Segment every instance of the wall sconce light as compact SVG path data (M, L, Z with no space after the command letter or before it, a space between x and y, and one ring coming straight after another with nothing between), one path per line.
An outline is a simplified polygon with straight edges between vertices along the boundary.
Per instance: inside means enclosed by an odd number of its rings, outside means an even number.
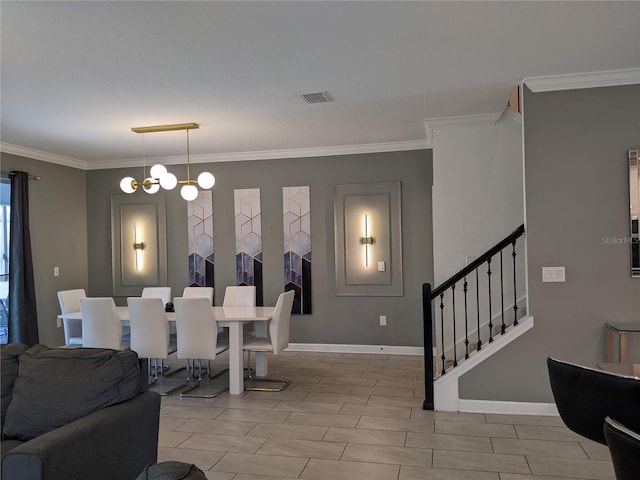
M174 174L168 172L165 166L158 164L154 165L150 170L150 177L146 178L143 182L138 182L132 177L126 177L121 180L120 185L121 190L125 193L134 193L141 184L146 192L152 194L157 192L161 187L166 190L171 190L179 184L182 185L181 191L181 195L185 200L190 201L195 200L198 195L197 185L202 189L207 190L213 188L215 181L215 177L209 172L204 172L200 173L197 179L190 179L190 172L189 129L199 129L198 123L186 123L182 124L174 124L131 128L134 133L144 133L161 132L179 130L186 130L187 150L187 180L178 180Z
M139 240L139 231L137 227L136 223L133 224L134 230L134 242L133 246L135 253L135 265L136 271L140 271L143 267L143 263L142 250L144 250L145 246L143 242Z
M367 213L365 214L363 219L364 223L363 225L364 227L363 232L364 230L364 236L360 238L360 242L365 248L365 267L369 267L369 246L374 243L374 239L370 233L370 227Z

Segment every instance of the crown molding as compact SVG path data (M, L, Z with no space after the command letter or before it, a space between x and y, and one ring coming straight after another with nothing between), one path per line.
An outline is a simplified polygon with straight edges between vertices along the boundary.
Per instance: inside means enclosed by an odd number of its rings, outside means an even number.
M481 114L458 116L433 118L424 120L426 135L426 141L430 148L432 148L433 132L438 129L449 128L463 128L487 126L494 126L503 115L500 113L492 113L490 114Z
M190 156L190 163L211 163L277 159L300 158L389 152L427 149L429 148L425 140L413 140L415 141L394 142L354 145L304 148L222 153L216 154L202 154ZM111 160L92 162L86 167L90 170L132 167L144 165L141 158L135 159ZM165 165L185 164L185 155L178 156L155 157L153 158L147 157L145 161L147 165L159 163Z
M83 170L88 170L88 162L84 160L68 157L20 146L2 142L0 142L0 151L6 153L29 158L55 164L71 167Z
M569 74L531 77L524 78L523 83L534 93L577 89L640 84L640 68L626 69Z

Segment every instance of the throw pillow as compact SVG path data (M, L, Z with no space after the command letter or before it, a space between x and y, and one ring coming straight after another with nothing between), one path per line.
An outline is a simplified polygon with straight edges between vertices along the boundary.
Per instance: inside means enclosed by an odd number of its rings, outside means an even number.
M89 348L67 349L63 348L51 349L42 345L36 345L19 356L18 374L14 387L12 399L7 410L4 428L4 437L25 441L31 439L81 418L97 410L128 400L137 394L140 368L136 352Z
M12 398L14 383L16 379L18 371L18 367L19 355L29 348L26 344L8 344L0 347L0 367L1 371L0 392L0 425L4 425L5 418L7 410Z

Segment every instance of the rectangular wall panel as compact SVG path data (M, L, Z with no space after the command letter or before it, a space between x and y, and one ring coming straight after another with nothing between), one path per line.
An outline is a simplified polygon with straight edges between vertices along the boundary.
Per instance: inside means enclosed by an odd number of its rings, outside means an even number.
M188 202L188 229L189 247L188 251L189 271L189 286L214 287L214 260L212 191L200 191L198 196L194 201Z
M252 285L256 287L256 305L263 306L262 246L260 189L234 189L235 224L236 252L236 277L237 285Z
M285 291L293 290L295 295L292 313L300 314L311 314L311 242L310 199L308 186L297 186L295 187L283 187L283 218L284 240L284 265Z

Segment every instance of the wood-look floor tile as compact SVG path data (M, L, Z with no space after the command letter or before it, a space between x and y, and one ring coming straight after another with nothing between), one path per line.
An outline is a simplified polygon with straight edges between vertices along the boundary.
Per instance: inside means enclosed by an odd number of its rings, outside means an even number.
M201 407L191 406L178 406L171 405L161 408L160 414L164 417L187 418L203 418L212 419L221 414L224 410L224 408Z
M435 421L436 420L453 422L476 423L487 423L486 419L484 414L476 413L447 412L434 412Z
M312 401L280 401L273 409L273 411L292 412L325 413L339 413L344 404L339 403L314 402Z
M366 404L369 400L369 395L342 394L338 393L309 393L304 401L307 401L323 403L341 403Z
M207 480L230 480L236 478L233 473L216 472L206 471L204 473Z
M384 445L405 446L406 433L401 431L377 430L356 428L347 428L331 427L324 437L324 441L333 441L353 443L379 445Z
M293 457L250 454L232 453L227 453L215 464L211 470L223 472L229 472L280 477L291 477L298 478L310 459Z
M342 456L342 460L349 461L354 461L400 465L427 466L431 467L432 457L432 451L428 449L402 447L383 445L369 445L365 444L349 443L346 448Z
M358 394L375 395L379 396L396 397L414 397L414 389L406 387L398 387L368 386L358 385L353 388L353 393Z
M356 428L355 427L360 417L352 415L331 414L319 413L312 413L292 412L284 423L295 425L310 425L334 427Z
M233 435L225 435L202 433L196 433L191 435L188 439L181 443L180 447L184 448L216 451L223 452L250 453L255 453L264 443L268 439L257 437L252 437Z
M538 475L550 475L564 477L570 477L599 480L615 480L615 475L611 462L599 460L585 460L561 458L545 456L546 457L529 455L527 457L532 473Z
M427 479L432 480L502 480L502 477L496 472L488 472L448 469L408 466L401 466L398 480L423 480Z
M484 437L461 435L437 434L408 432L405 446L423 448L442 450L453 450L475 452L493 452L491 441L489 437Z
M543 476L537 475L518 474L508 473L500 473L500 480L573 480L578 478L576 477L564 477L541 475Z
M202 419L191 419L175 429L175 431L181 432L200 433L208 433L226 435L244 435L253 428L257 424L246 420L248 421L230 421L229 419L223 418L226 412L214 420Z
M494 437L515 438L517 437L515 429L512 425L473 423L442 421L435 420L435 433L467 435L475 436Z
M213 406L220 408L233 408L240 409L263 410L271 410L280 401L274 399L264 400L260 399L258 400L241 397L232 398L228 397L226 398L221 398L213 403Z
M586 439L582 439L579 443L587 455L589 459L598 460L611 460L610 452L608 446L604 445Z
M376 378L351 377L329 376L323 376L319 383L341 384L345 384L353 386L356 385L376 385Z
M300 479L317 480L397 480L399 469L399 465L388 465L371 463L315 459L311 459L302 472Z
M578 442L558 441L548 440L492 438L493 450L496 453L550 456L572 458L588 459L587 455Z
M324 459L340 459L347 443L342 442L319 441L280 439L268 439L260 448L256 453L264 455L278 455L300 457Z
M404 419L389 417L376 417L362 416L356 428L386 430L410 432L414 432L433 433L434 429L434 422L427 419Z
M319 426L297 425L273 424L258 424L246 435L264 438L281 438L307 440L322 440L328 430L328 427Z
M171 461L175 461L194 464L204 471L211 469L212 466L221 459L225 452L218 452L203 450L195 450L183 448L176 448L158 447L158 462Z
M400 406L407 407L422 408L423 400L414 398L402 397L396 397L382 396L372 395L367 403L368 405L377 406Z
M514 427L519 438L524 439L552 440L571 441L579 441L584 439L584 438L568 429L566 426L549 426L527 425L521 425L515 424Z
M158 445L164 447L176 447L182 443L193 434L188 432L164 431L159 431Z
M348 415L356 415L375 416L388 417L409 418L411 415L411 407L375 406L365 405L345 404L338 413Z
M267 400L290 401L300 401L304 399L308 392L298 391L293 391L288 388L280 392L248 391L244 393L242 398L249 400ZM290 385L295 385L295 380L291 377L285 377L293 383ZM319 380L321 377L318 377L318 382Z
M337 384L327 382L323 383L300 383L295 385L292 389L292 391L299 392L332 393L347 394L351 393L354 388L354 384Z
M240 474L233 476L235 474L231 474L233 479L234 480L292 480L298 477L271 476L261 475L244 474ZM205 474L213 473L215 474L219 472L205 472ZM208 475L207 478L209 480Z
M170 417L162 415L160 418L159 427L160 430L165 430L170 431L175 429L189 420L189 418L180 417L182 418L174 417Z
M513 473L530 473L526 457L522 455L497 454L487 453L469 452L433 450L433 467L442 468L498 472Z
M270 410L252 410L236 409L235 408L226 410L215 419L221 421L260 423L282 423L289 417L290 413Z
M500 414L485 414L487 424L488 423L515 424L524 425L556 426L564 426L564 424L559 416L522 415L518 415L512 414L508 415Z

